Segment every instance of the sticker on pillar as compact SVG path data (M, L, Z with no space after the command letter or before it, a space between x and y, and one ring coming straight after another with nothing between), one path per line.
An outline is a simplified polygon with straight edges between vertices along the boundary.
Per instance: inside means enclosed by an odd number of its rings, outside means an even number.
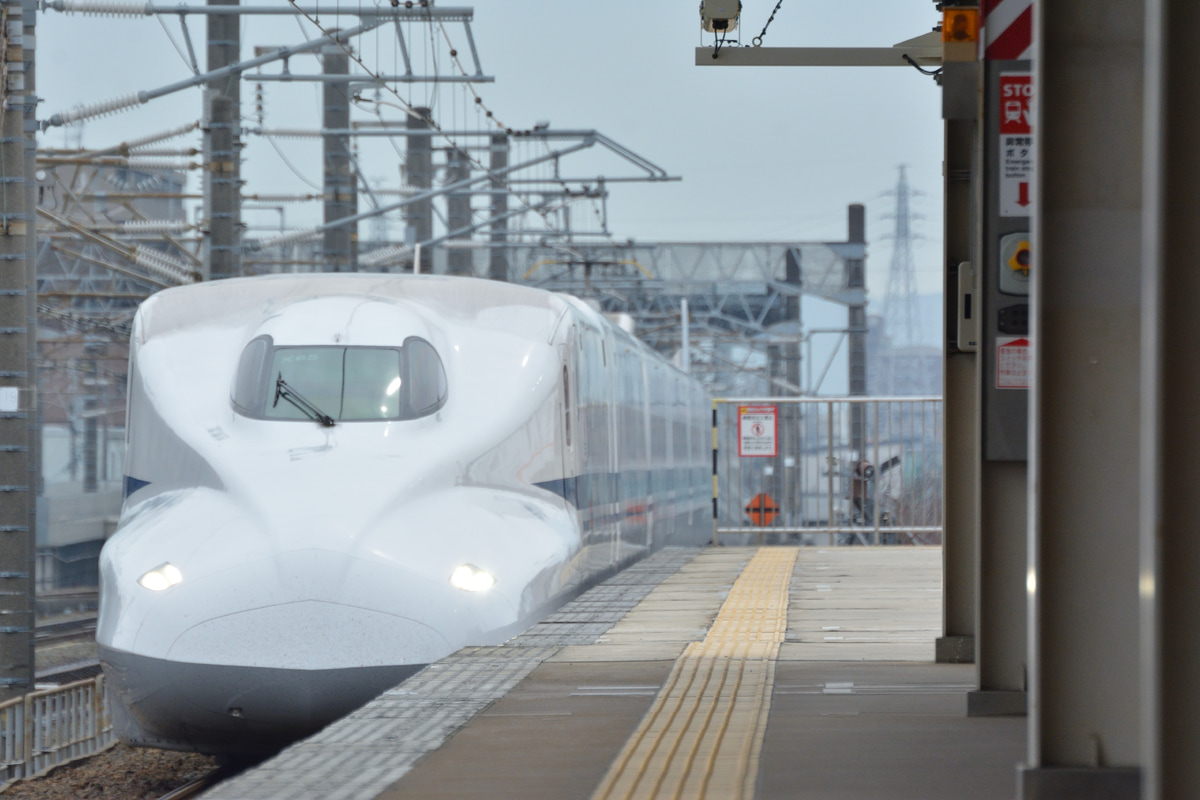
M1001 73L999 88L999 193L1001 217L1029 217L1033 215L1033 198L1031 192L1031 182L1033 167L1034 137L1031 120L1033 83L1031 73Z
M1028 337L997 337L996 368L996 389L1028 389L1030 382L1030 343Z
M768 406L738 406L739 457L776 457L778 453L776 432L778 407L774 405Z
M1027 296L1029 292L1029 281L1032 264L1031 245L1028 232L1007 234L1000 239L999 266L999 292L1011 295Z

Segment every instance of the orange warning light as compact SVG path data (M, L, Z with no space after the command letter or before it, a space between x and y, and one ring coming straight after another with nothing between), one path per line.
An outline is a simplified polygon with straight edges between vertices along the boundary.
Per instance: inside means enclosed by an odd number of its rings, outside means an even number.
M974 7L951 7L943 7L942 41L949 43L969 43L978 41L979 29L979 9Z

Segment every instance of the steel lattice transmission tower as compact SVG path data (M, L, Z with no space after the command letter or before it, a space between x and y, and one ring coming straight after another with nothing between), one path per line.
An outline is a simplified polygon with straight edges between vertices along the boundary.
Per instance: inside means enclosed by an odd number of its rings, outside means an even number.
M916 298L916 280L912 249L911 213L910 202L912 193L907 180L905 167L901 165L895 193L895 203L893 247L883 313L887 333L894 347L909 347L917 345L921 340L921 329Z

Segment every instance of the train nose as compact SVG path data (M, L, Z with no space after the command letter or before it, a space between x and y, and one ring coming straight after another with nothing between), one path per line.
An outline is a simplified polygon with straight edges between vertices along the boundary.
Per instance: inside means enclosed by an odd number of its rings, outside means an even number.
M185 566L181 582L162 591L142 631L157 631L159 636L138 635L129 647L100 636L100 653L110 689L119 699L114 722L121 738L134 743L214 752L269 751L334 721L453 649L445 637L423 622L378 607L405 608L394 586L390 594L364 576L375 573L370 562L310 551L252 562L222 573L220 592ZM332 599L335 587L348 583L376 593L376 608L364 607L364 596L343 592L339 602Z
M99 646L109 690L119 701L113 707L115 730L123 740L135 744L214 753L271 752L300 737L313 733L414 674L446 645L424 625L386 614L317 601L302 601L215 618L194 626L177 638L165 659ZM374 655L380 647L392 653L391 664L375 663L390 659ZM359 646L361 639L370 641L374 647Z
M445 654L450 648L446 639L428 626L414 620L385 612L318 600L302 600L252 609L209 619L191 627L178 636L165 654L168 660L196 663L235 663L250 667L314 670L429 663Z
M113 578L127 590L109 598L112 603L122 605L121 624L101 625L99 643L150 656L183 662L306 670L428 663L454 650L437 619L439 596L453 593L452 587L423 574L421 569L385 562L372 556L308 548L300 550L263 554L234 565L183 560L177 565L178 582L156 591L128 574ZM141 624L128 624L141 615Z

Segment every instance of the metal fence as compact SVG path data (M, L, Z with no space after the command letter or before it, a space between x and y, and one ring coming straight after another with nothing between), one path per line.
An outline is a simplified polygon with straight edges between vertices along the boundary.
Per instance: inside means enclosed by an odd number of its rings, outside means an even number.
M768 398L718 398L713 403L714 541L718 543L893 544L937 544L942 540L943 405L937 397L837 398Z
M93 754L110 746L115 740L104 690L103 675L98 677L28 694L0 704L0 753L4 770L2 786L15 779L37 776L56 766Z

